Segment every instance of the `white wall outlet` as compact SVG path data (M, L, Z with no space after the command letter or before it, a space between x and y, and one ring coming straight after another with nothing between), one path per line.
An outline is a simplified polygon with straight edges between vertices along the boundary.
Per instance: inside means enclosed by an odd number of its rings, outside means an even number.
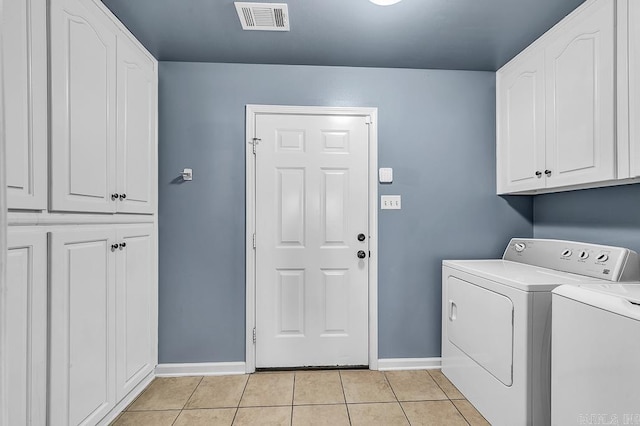
M393 169L391 168L380 168L379 171L379 182L382 183L392 183L393 181Z
M184 181L192 181L193 179L193 172L191 168L184 168L181 174Z
M382 195L381 198L381 209L401 209L401 196L399 195Z

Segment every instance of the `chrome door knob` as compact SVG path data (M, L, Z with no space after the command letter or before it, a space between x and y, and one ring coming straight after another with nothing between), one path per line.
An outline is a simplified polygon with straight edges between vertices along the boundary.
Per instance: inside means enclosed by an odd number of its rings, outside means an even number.
M358 234L357 239L357 240L361 242L364 241L365 241L366 237L365 234L362 233Z
M357 253L357 257L361 259L367 258L366 257L366 252L362 250L359 250Z

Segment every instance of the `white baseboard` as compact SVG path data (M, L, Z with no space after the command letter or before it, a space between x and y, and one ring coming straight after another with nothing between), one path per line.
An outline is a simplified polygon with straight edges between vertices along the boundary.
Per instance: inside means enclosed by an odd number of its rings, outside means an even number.
M245 362L214 362L212 363L183 363L161 364L157 365L155 372L156 377L168 377L191 376L204 376L246 374L246 367Z
M433 358L401 358L379 359L378 362L378 370L382 371L405 370L434 369L441 368L441 357L435 357Z

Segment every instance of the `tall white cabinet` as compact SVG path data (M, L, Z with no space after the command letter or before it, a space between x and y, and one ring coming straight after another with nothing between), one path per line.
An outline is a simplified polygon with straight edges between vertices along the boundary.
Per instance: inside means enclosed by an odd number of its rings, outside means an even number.
M16 107L5 108L8 178L9 234L7 312L0 313L9 326L7 357L3 359L8 376L10 425L84 425L107 424L150 383L157 360L157 62L99 0L13 0L3 2L3 79L5 103Z
M640 154L637 145L630 144L620 126L631 126L631 132L637 132L633 118L625 119L627 112L640 118L634 104L639 95L631 93L630 103L620 101L626 95L626 71L630 80L637 79L637 60L633 52L638 46L638 5L632 0L588 0L497 72L497 192L530 194L625 183L640 175L640 165L634 173L630 173L629 159ZM630 82L631 92L635 83ZM629 69L625 69L628 57ZM625 47L629 42L629 52Z
M630 166L632 176L640 176L640 3L636 0L628 0L628 17L627 21L628 29L628 67L629 89L629 113L628 117L629 129L629 136L631 157Z

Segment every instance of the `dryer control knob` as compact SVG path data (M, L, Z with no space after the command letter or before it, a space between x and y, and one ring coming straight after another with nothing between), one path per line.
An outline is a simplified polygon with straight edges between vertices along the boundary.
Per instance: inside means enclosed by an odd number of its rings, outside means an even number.
M579 256L580 259L584 260L588 258L589 257L589 253L583 250L584 251L580 251Z
M568 249L567 249L563 251L562 254L563 257L570 257L572 255L572 251Z
M519 253L524 251L526 248L526 244L524 243L516 243L514 246L515 251Z
M603 253L604 254L600 254L597 258L597 261L600 262L606 262L609 258L609 256L608 255Z

